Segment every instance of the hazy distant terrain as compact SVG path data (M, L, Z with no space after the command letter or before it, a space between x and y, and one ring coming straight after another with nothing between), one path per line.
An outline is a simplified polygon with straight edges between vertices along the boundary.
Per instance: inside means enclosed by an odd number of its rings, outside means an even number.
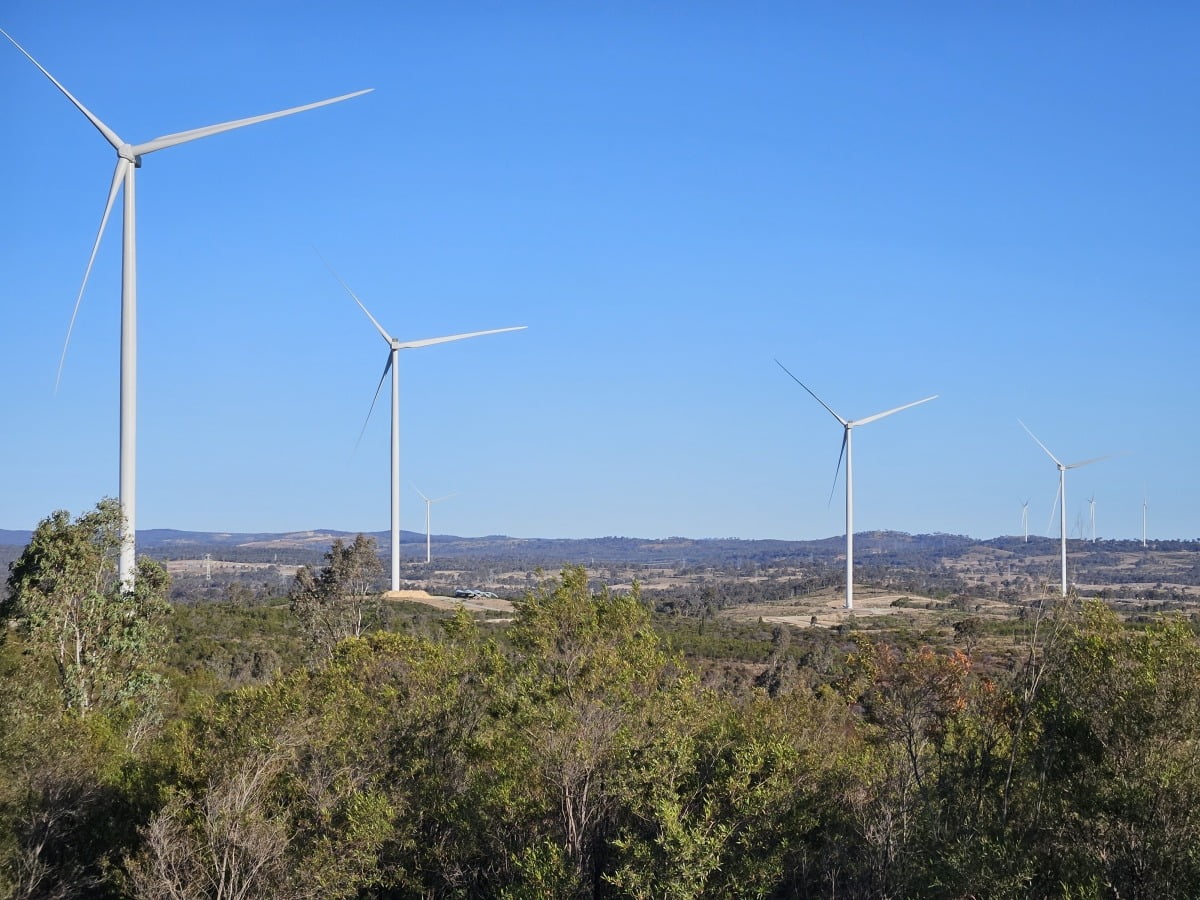
M586 539L432 536L432 564L424 562L425 535L404 531L402 578L408 587L440 591L462 586L486 587L512 597L534 585L537 571L556 573L565 565L583 564L595 580L617 585L638 581L667 604L678 594L684 606L696 606L706 590L721 598L721 609L775 601L798 594L835 596L844 586L844 538L840 536L810 541L605 537ZM1047 537L978 539L949 534L913 535L897 532L865 532L856 535L856 582L865 600L872 590L881 596L913 595L944 599L955 596L1010 603L1035 598L1058 588L1059 541ZM155 529L139 533L139 551L165 562L175 581L174 597L257 599L285 594L298 565L319 565L333 540L353 538L353 533L334 530L239 534ZM1144 549L1139 541L1071 541L1069 545L1069 573L1081 593L1116 602L1200 603L1200 541L1153 541ZM28 531L0 530L0 564L4 571L30 538ZM389 533L372 532L382 555L389 553Z

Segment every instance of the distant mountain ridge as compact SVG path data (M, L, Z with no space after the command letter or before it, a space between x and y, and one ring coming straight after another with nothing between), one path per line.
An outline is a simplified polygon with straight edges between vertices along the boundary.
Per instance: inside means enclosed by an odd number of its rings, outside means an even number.
M441 534L430 537L434 544L464 548L469 545L477 551L488 548L500 550L518 547L560 548L564 549L596 546L629 552L639 548L654 548L666 551L684 550L689 547L736 547L785 552L802 548L842 547L845 539L841 536L803 541L787 541L778 539L692 538L677 536L654 538L611 536L592 538L524 538L501 535L474 537ZM326 548L337 538L352 539L360 532L331 529L317 529L289 532L203 532L174 529L147 529L138 532L137 541L140 550L182 550L198 547L309 549L318 546ZM25 546L32 536L32 531L0 529L0 545ZM871 532L856 536L856 540L872 541L872 536L888 535L887 543L908 543L928 536L912 536L899 532ZM401 545L425 543L425 533L401 530ZM390 547L390 531L362 532L375 539L381 548ZM936 535L935 540L978 543L964 536Z
M646 538L609 536L597 538L520 538L503 535L472 537L432 535L435 554L442 557L491 557L553 564L570 562L707 565L799 555L810 558L826 558L841 552L845 540L840 536L807 541L764 539L666 537ZM138 532L138 551L159 558L197 558L209 552L218 558L286 562L308 562L321 558L335 539L351 540L358 532L324 529L274 533L201 532L172 529L149 529ZM958 549L978 542L962 536L912 536L896 532L874 532L855 536L861 553L896 552L916 545ZM24 548L33 532L0 529L0 546ZM401 543L406 555L425 544L424 533L401 531ZM390 531L365 532L376 540L381 552L390 551Z
M150 529L138 532L138 545L146 547L182 547L190 545L221 546L253 546L268 545L296 547L304 547L319 543L327 546L336 538L353 538L359 533L327 529L277 533L265 533L196 532L171 529ZM402 532L402 544L406 539L424 538L423 534L419 536L412 532ZM377 532L370 535L375 537L388 536L388 532Z
M294 547L310 546L315 543L327 546L336 538L354 538L359 532L328 529L275 533L263 532L253 533L201 532L172 529L146 529L138 532L137 539L138 547L144 549L197 546L250 546L270 544ZM32 537L32 531L0 529L0 545L25 546ZM424 541L425 535L402 530L401 543L419 539ZM378 540L390 540L390 532L368 533Z
M476 537L432 535L433 555L443 559L484 559L531 570L540 566L550 571L564 564L654 566L673 568L718 567L728 571L783 560L798 564L830 564L844 556L844 537L840 535L813 540L666 537L662 538L607 537L575 539L547 538L519 538L503 535ZM296 564L319 562L335 539L351 540L359 532L325 529L272 533L195 532L172 529L149 529L138 533L138 551L162 560L202 558L207 553L220 560ZM979 551L1019 557L1058 555L1058 538L1030 536L1028 542L1017 536L981 540L961 535L874 531L855 534L858 562L863 565L929 565ZM30 531L0 529L0 560L16 558L32 536ZM425 534L411 531L401 531L402 556L408 561L424 557ZM1140 541L1128 540L1081 544L1079 552L1141 551ZM1200 541L1152 541L1153 550L1182 550L1200 554ZM383 553L390 552L390 532L369 532Z

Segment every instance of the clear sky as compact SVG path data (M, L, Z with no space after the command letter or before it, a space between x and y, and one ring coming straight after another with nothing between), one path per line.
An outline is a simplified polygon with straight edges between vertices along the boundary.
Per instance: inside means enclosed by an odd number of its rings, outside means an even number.
M1047 533L1058 480L1053 464L1017 424L1020 416L1064 462L1118 454L1068 475L1067 518L1075 535L1094 495L1099 537L1141 537L1143 495L1148 494L1150 537L1199 537L1197 299L1200 288L1200 9L1191 4L678 2L120 3L8 0L0 24L102 120L131 142L373 87L365 98L150 154L138 174L140 333L138 527L236 531L385 530L388 520L388 420L382 405L354 450L387 348L313 252L316 246L386 327L403 340L522 324L529 330L402 353L402 526L421 530L424 493L458 495L434 508L434 531L466 535L817 538L843 533L842 486L829 504L841 426L774 364L777 357L845 418L859 418L936 393L940 399L855 431L856 529L1015 535L1026 499L1033 533ZM104 140L13 46L0 44L1 157L6 174L0 233L0 528L28 528L57 507L79 512L116 493L120 218L109 224L56 395L57 361L116 158Z

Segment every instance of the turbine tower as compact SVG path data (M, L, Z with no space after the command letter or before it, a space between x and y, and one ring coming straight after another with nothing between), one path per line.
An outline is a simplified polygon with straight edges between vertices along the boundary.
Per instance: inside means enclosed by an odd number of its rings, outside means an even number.
M1024 534L1024 541L1028 543L1028 514L1029 500L1026 500L1022 505L1022 527Z
M138 144L128 144L79 101L6 32L1 33L52 82L54 86L86 117L116 151L117 161L100 224L75 305L58 370L60 380L71 333L94 261L117 194L123 187L122 290L120 361L119 500L122 515L121 546L118 567L120 582L125 590L132 590L135 570L136 453L136 267L135 172L149 153L224 132L335 103L368 93L369 89L275 112L171 134Z
M1060 517L1061 592L1063 597L1067 597L1067 537L1065 483L1065 471L1077 468L1108 458L1107 455L1069 464L1065 464L1058 460L1040 440L1033 433L1024 422L1018 419L1023 428L1054 462L1059 472L1059 489L1058 487Z
M843 426L844 432L842 446L837 465L834 482L835 486L843 454L846 460L846 592L845 609L853 611L853 485L852 462L852 429L937 398L935 395L857 420L846 420L835 412L810 389L776 359L777 364L828 411Z
M390 591L399 591L400 551L399 487L400 483L399 458L399 392L398 357L399 351L487 335L522 330L528 326L518 326L409 341L401 341L393 337L387 332L345 282L326 261L326 266L372 323L389 347L388 357L365 421L359 436L360 442L383 384L390 371L391 375L391 561Z
M414 485L414 489L421 496L425 503L425 524L427 551L426 562L428 565L431 561L431 508L433 504L450 498L458 494L452 494L437 498L432 499L428 497Z
M1056 486L1056 494L1048 520L1047 524L1046 533L1048 537L1052 535L1051 529L1053 525L1053 521L1059 508L1059 502L1061 490L1061 486Z
M1147 545L1147 532L1146 528L1147 518L1148 496L1144 495L1143 508L1143 532L1142 543L1144 549Z
M1091 533L1091 539L1092 543L1096 543L1096 530L1095 507L1095 498L1094 495L1089 499Z

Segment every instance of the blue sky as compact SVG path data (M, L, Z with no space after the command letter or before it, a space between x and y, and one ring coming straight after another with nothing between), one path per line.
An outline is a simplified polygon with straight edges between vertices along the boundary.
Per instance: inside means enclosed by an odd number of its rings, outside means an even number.
M820 538L843 532L842 488L829 504L841 427L772 362L777 357L845 418L858 418L935 393L940 399L855 431L856 530L1015 534L1027 499L1032 531L1046 534L1058 480L1053 464L1018 426L1020 416L1063 461L1118 454L1068 475L1068 519L1073 534L1094 494L1100 537L1140 537L1144 493L1151 537L1200 537L1195 469L1200 215L1199 12L1189 5L805 3L315 3L95 4L11 0L0 25L129 142L374 87L364 98L151 154L138 174L139 334L139 526L210 530L386 529L388 518L386 405L354 448L387 348L312 251L315 245L384 324L402 340L521 324L529 330L401 354L403 527L421 529L424 506L414 490L458 495L434 508L434 531L470 535ZM54 370L115 162L108 144L7 41L0 48L5 214L0 221L0 370L6 426L0 445L0 528L28 528L57 507L79 512L116 491L120 219L109 224L56 395Z

